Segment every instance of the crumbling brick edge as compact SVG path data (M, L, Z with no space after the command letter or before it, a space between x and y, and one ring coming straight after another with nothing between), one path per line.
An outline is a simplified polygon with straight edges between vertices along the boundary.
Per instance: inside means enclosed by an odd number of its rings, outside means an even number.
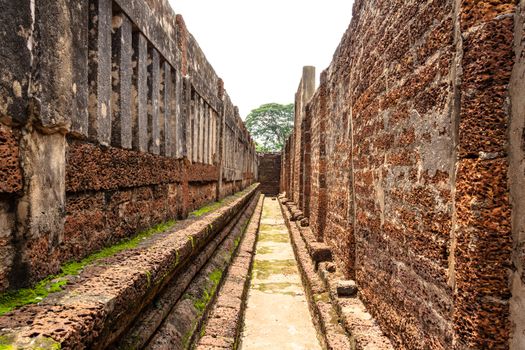
M365 349L392 350L393 348L389 340L382 332L377 324L367 311L364 305L358 297L343 298L338 296L336 290L336 280L344 277L333 270L334 264L330 262L331 254L327 252L324 244L316 241L308 226L302 225L301 214L296 212L296 207L285 198L280 196L279 201L285 222L290 234L291 241L306 292L307 299L320 342L324 349ZM350 309L352 312L343 312Z
M135 321L133 326L121 339L117 345L111 348L126 349L159 348L178 348L181 344L183 348L192 348L200 334L201 328L216 298L217 292L224 282L227 270L238 251L240 240L255 210L260 195L256 193L244 207L214 238L179 276L171 280L165 289L140 315Z
M229 267L224 281L217 294L216 300L212 308L202 329L202 336L198 341L195 349L201 350L208 349L238 349L240 344L242 328L244 320L247 299L247 295L251 281L251 274L255 254L256 246L264 199L264 195L260 195L256 208L245 231L244 235L239 244L237 253L232 263Z
M146 242L144 246L120 253L100 264L86 267L77 280L67 287L63 292L52 294L37 304L25 306L0 317L0 339L9 339L14 348L22 348L33 345L37 341L50 343L49 348L59 345L63 348L99 348L114 342L142 310L184 266L183 262L190 259L225 225L245 206L257 191L259 184L255 184L231 197L229 201L218 209L196 220L188 220L186 225L181 229L179 225L155 237L152 242Z

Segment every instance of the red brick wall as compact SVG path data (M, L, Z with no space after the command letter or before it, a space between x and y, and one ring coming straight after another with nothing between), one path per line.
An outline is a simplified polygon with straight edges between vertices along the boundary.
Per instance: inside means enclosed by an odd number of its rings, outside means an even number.
M0 66L0 140L0 292L30 285L49 274L58 273L61 263L76 260L152 226L173 219L185 218L193 210L245 188L255 181L257 170L255 146L236 108L225 92L223 83L186 27L181 16L176 16L166 1L118 2L111 0L92 0L73 6L67 0L57 0L47 4L36 4L32 12L29 0L23 0L16 4L1 7L0 26L6 47ZM60 31L62 40L58 49L56 37Z
M311 118L311 163L310 223L315 234L331 246L340 270L358 282L362 299L398 348L421 349L508 348L511 331L509 300L511 296L509 275L512 251L507 152L508 143L509 101L508 85L514 62L513 44L515 4L511 1L466 1L436 0L424 2L359 0L355 2L352 21L335 53L332 63L322 76L320 86L310 102L302 122ZM299 123L295 128L294 137L306 133ZM295 164L293 172L300 171L302 166ZM302 195L293 195L294 202Z
M260 189L263 194L270 196L275 196L279 194L279 190L281 171L281 155L278 153L268 153L266 154L259 154L258 157L259 160L258 175L259 176L258 181L260 184Z
M310 173L311 181L311 192L309 200L310 206L310 225L318 240L322 240L325 232L326 216L327 187L326 182L326 140L327 106L327 93L326 74L322 73L320 85L312 99L309 110L311 121L311 169Z

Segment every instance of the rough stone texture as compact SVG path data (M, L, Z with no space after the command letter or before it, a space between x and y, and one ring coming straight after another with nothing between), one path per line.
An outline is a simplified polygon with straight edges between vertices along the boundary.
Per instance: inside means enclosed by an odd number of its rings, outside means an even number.
M308 307L306 292L301 282L301 278L288 233L278 201L267 197L264 202L263 212L259 229L258 239L250 287L248 293L242 339L242 349L249 350L257 350L281 348L286 349L309 349L314 350L321 349Z
M459 157L457 167L456 193L457 227L455 255L455 278L456 286L454 318L455 330L458 335L457 347L487 348L507 348L511 330L509 302L511 295L509 287L509 271L511 267L512 239L511 228L511 208L509 196L507 151L509 115L508 104L508 87L514 60L513 44L514 28L514 1L496 1L477 5L467 3L462 10L462 31L466 33L463 42L463 58L462 95L459 126ZM478 52L486 52L481 57ZM486 8L481 12L480 5ZM487 318L491 319L490 323L485 322Z
M509 169L510 185L510 199L512 207L512 227L513 249L512 261L513 265L511 279L511 290L512 296L510 302L511 321L513 326L512 332L511 349L525 348L525 244L525 200L525 153L525 99L523 95L525 88L525 46L524 35L525 15L525 1L520 1L518 8L516 19L515 52L517 61L512 74L510 89L510 97L512 104L510 123Z
M327 299L327 291L321 279L316 272L315 262L311 260L308 250L300 231L300 226L295 225L291 220L291 216L286 207L281 203L281 209L285 223L288 229L295 256L301 276L302 283L306 291L307 299L314 323L317 331L320 336L321 346L327 349L351 349L353 345L353 340L342 326L334 308Z
M32 34L32 63L31 84L29 88L32 93L30 107L34 124L44 129L46 133L58 131L63 132L70 130L72 113L78 112L78 107L82 108L83 104L77 105L76 99L78 96L80 104L84 102L85 95L77 95L78 90L84 93L82 85L76 86L78 77L77 72L85 73L86 61L80 61L76 54L84 56L87 50L75 51L78 38L76 31L87 33L88 29L87 21L83 23L82 18L74 11L78 9L78 2L70 0L58 0L50 3L45 0L36 0L33 5L35 13L34 30ZM111 72L106 72L109 80Z
M281 154L276 154L271 153L267 154L258 154L259 168L258 181L261 185L261 192L266 195L271 196L275 196L279 194L279 190L281 170Z
M65 157L66 142L64 136L58 133L46 135L34 130L29 133L25 133L21 141L22 158L24 162L24 187L22 195L16 200L17 210L17 233L14 241L17 258L13 262L14 267L10 277L11 287L21 287L37 280L41 277L57 272L59 266L55 255L57 247L62 243L64 230L66 195L65 174L66 170Z
M8 313L0 317L0 335L6 340L15 334L20 343L39 336L50 338L61 344L61 348L68 349L90 348L99 349L109 346L118 339L146 305L150 304L154 298L173 277L179 275L187 262L197 258L207 244L230 222L234 219L256 193L258 187L255 185L236 196L228 198L220 208L199 219L191 219L177 224L166 232L152 236L133 249L129 249L85 267L77 278L73 278L63 292L51 294L38 304L28 305Z
M67 156L67 165L66 184L68 192L111 190L169 183L182 182L184 177L184 172L187 167L191 167L189 163L172 158L167 158L152 154L114 148L105 148L89 143L79 142L75 140L70 140Z
M14 203L0 194L0 270L0 289L5 290L10 286L9 279L15 253L15 250L13 246L13 242L15 227L15 210Z
M78 259L168 219L184 218L193 210L246 188L256 180L257 162L254 144L233 104L225 92L223 83L186 27L181 16L176 16L166 0L99 0L85 1L63 0L52 1L36 0L0 4L0 35L4 43L0 65L0 200L17 216L8 223L11 238L1 241L3 266L0 278L0 290L30 285L49 274L58 272L61 262ZM191 109L191 95L201 101L199 110ZM192 146L197 146L198 152L191 153Z
M14 123L25 123L27 119L28 97L28 91L31 69L31 47L30 45L32 32L31 29L34 19L31 13L31 0L23 0L18 2L8 1L2 1L0 4L0 13L2 13L2 21L0 21L0 41L3 43L2 48L2 58L0 61L0 122L9 124Z
M339 296L352 296L356 294L358 290L357 285L355 281L349 280L341 280L337 282L337 287L336 285L338 297Z
M233 260L225 277L224 283L217 293L217 298L210 312L206 323L202 327L204 334L196 343L196 349L208 349L224 345L229 349L234 348L234 344L238 343L240 332L242 328L243 313L246 301L246 294L249 286L250 278L250 273L255 252L255 247L264 198L260 196L259 200L242 239L239 244L237 256ZM235 294L224 291L231 291L235 291Z
M2 156L0 160L0 193L13 193L21 190L23 185L22 174L22 170L20 162L19 137L17 134L17 130L0 124L0 153Z
M313 234L330 246L339 271L358 282L361 298L393 342L395 348L417 349L422 348L443 349L508 348L509 342L519 349L523 318L515 316L512 324L509 303L514 298L514 314L519 315L522 287L517 275L509 279L512 263L517 271L522 271L522 228L519 211L524 200L519 188L524 173L521 166L523 143L520 84L521 65L515 63L515 52L520 52L522 25L515 25L516 1L382 1L362 0L354 2L353 19L334 55L333 63L322 73L320 86L304 110L283 153L283 165L293 167L283 172L281 189L308 217ZM509 123L514 121L512 166L509 174ZM311 180L310 188L297 186L297 175ZM509 94L512 69L515 77L514 94ZM302 83L296 95L297 104L303 92Z
M213 328L212 322L230 321L234 321L236 314L235 310L218 305L218 299L219 290L228 288L232 281L229 277L235 266L233 262L234 256L240 252L239 246L236 242L240 241L244 233L243 227L248 226L250 218L255 212L260 195L255 194L248 203L213 240L203 250L198 258L190 262L189 271L193 270L195 277L184 290L176 280L171 281L166 291L156 298L158 302L148 308L148 312L137 321L133 332L125 336L117 348L136 348L144 346L144 342L148 341L146 349L186 349L191 344L196 344L203 328L204 321L209 320L206 329ZM143 327L151 324L152 319L149 314L158 313L159 305L166 305L163 311L168 314L156 321L156 327L150 327L149 332ZM236 328L224 327L223 330L230 330L223 335L233 340ZM210 274L221 272L220 281L214 281L210 279ZM195 300L199 300L205 303L204 310L196 309ZM213 308L218 306L223 311L217 315L212 312ZM136 338L142 338L142 343L137 343ZM241 296L244 288L240 288ZM207 299L205 294L210 292ZM244 275L246 279L248 270ZM151 331L155 331L152 336Z

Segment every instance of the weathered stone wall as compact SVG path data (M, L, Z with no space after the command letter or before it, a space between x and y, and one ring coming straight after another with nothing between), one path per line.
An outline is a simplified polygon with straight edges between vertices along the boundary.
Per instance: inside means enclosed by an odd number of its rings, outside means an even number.
M305 176L311 179L308 216L313 232L331 246L338 268L357 281L363 301L398 348L466 349L523 347L523 235L523 150L523 75L522 48L523 14L514 1L395 1L361 0L355 2L352 21L339 46L329 67L321 76L321 84L309 102L291 140L305 135L304 122L310 122L311 165ZM284 159L303 157L301 163L293 162L292 173L299 173L309 148L306 142L297 154L297 141L285 148ZM304 210L294 182L281 184L282 190Z
M23 0L19 2L5 1L0 4L2 55L0 62L0 210L0 291L26 286L51 273L56 273L62 263L80 258L161 222L185 217L196 208L247 187L257 177L257 161L254 145L236 109L226 94L222 80L218 77L194 38L188 31L181 16L174 13L165 0L95 0L85 1L59 0L51 2Z
M277 153L265 153L261 154L258 154L258 181L260 184L260 192L268 196L275 196L279 194L280 190L281 164L281 154Z

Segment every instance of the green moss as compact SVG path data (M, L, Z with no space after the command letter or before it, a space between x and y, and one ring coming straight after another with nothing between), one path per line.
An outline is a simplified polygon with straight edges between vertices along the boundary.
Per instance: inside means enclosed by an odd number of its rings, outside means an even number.
M302 286L296 283L283 282L281 283L260 283L254 286L253 288L262 292L264 292L274 294L281 294L295 296L296 292L288 290L287 289L291 287L298 286L300 289Z
M12 337L4 336L0 336L0 350L14 350L15 348L12 344L14 339Z
M277 233L268 233L260 232L258 240L260 242L265 242L284 243L288 243L289 241L289 236L285 234Z
M194 306L200 314L204 313L206 307L215 293L218 286L222 278L223 272L221 269L215 269L209 274L208 278L211 283L207 288L205 288L201 297L197 299L192 298Z
M190 216L197 217L199 217L210 212L219 208L223 204L223 200L219 200L219 201L208 204L190 213Z
M215 287L218 285L222 277L223 271L220 269L215 269L209 276L210 280L214 283Z
M31 339L27 338L22 338L19 343L15 340L15 336L0 336L0 350L13 350L21 348L25 349L30 348L36 350L60 350L62 345L51 338L40 336Z
M240 236L238 237L234 240L234 245L236 249L240 243L241 238Z
M193 304L199 314L202 314L204 311L211 297L210 293L206 290L204 290L203 294L200 299L198 299L194 300Z
M314 301L317 302L319 301L326 302L326 303L330 302L330 298L328 292L323 292L325 293L319 293L314 295Z
M195 241L193 236L191 235L187 236L187 237L191 244L192 248L192 251L195 247Z
M145 271L145 272L147 279L147 287L149 288L151 284L151 272L149 271Z
M174 225L176 221L168 221L168 222L157 225L145 231L140 233L134 237L112 246L106 248L87 257L80 261L70 262L62 266L59 274L49 276L36 284L34 288L26 288L14 291L10 291L0 294L0 316L12 310L25 305L37 303L52 293L61 291L68 282L68 276L75 276L79 274L84 267L98 260L112 256L125 250L135 248L145 239L155 234L166 231Z
M274 249L270 247L262 246L260 247L258 247L256 253L258 254L262 254L262 255L266 254L270 254L274 252Z
M267 279L270 275L277 274L284 274L284 275L297 273L296 263L294 259L290 259L286 260L255 260L253 270L256 275L257 279Z

